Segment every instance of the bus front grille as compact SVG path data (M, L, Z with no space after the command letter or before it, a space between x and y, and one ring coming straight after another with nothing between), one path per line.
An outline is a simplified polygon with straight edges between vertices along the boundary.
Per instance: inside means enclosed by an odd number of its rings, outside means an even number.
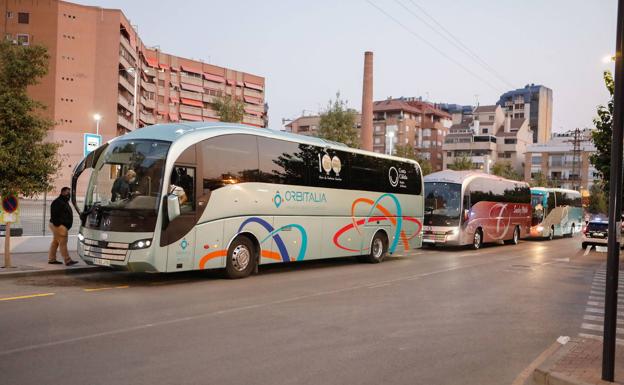
M84 252L86 257L124 261L127 255L128 248L129 244L106 242L87 239L83 240L84 246Z

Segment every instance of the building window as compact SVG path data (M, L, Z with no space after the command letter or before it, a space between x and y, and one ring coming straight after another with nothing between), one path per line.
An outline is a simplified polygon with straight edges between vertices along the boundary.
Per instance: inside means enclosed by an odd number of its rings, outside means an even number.
M21 12L19 12L18 15L18 23L21 24L29 24L29 13Z
M429 128L423 130L423 136L427 137L430 136L431 136L431 129L427 129Z
M537 155L539 156L532 156L531 161L532 164L540 164L542 163L542 159L541 155Z
M377 144L381 144L381 137L375 137L374 139L374 143Z
M494 120L494 116L492 114L490 117L489 115L489 120L492 121Z
M16 36L18 45L22 45L27 46L29 45L29 35L27 34L17 34Z
M160 87L164 87L165 85L165 81L161 79L159 79L158 82L158 86Z
M485 128L483 128L482 131L483 134L485 134L489 133L489 129Z
M13 18L13 12L9 11L7 11L6 14L7 19Z
M505 138L504 140L504 144L515 144L517 143L517 139L515 138Z

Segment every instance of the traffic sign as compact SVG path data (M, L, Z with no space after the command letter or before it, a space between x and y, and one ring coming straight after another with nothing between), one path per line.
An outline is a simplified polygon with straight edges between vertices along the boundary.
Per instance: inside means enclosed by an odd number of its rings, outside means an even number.
M0 210L0 224L13 223L17 222L19 217L19 202L18 198L14 195L11 194L6 196L1 199Z
M85 157L91 152L96 149L101 145L102 141L102 137L99 135L87 133L85 133L84 136L84 155Z
M19 204L17 197L11 194L4 197L3 197L2 201L2 205L3 211L10 214L18 210Z

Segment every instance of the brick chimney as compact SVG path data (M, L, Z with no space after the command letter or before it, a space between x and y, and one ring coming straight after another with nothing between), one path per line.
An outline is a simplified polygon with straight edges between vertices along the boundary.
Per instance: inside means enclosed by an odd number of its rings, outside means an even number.
M362 105L361 132L361 149L373 151L373 52L365 51L364 66L363 84Z

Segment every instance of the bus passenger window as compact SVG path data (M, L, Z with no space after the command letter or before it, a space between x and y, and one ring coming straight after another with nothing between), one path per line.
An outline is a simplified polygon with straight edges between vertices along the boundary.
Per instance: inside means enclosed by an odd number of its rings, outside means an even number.
M168 189L168 193L178 196L182 213L195 211L195 195L194 191L195 181L195 169L187 167L177 166L173 170L170 179L170 184Z

